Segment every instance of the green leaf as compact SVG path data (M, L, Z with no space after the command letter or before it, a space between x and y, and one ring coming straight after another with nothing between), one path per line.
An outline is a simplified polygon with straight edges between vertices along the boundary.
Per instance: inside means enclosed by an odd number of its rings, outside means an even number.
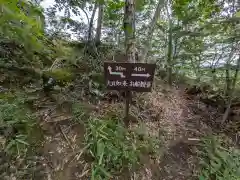
M99 158L103 155L101 154L104 154L104 147L105 149L104 144L101 139L99 141L98 139L97 146L97 155Z
M111 174L106 171L103 167L100 166L98 167L99 169L106 177L110 178L111 176Z
M140 11L144 10L144 6L149 2L145 0L136 0L135 5L136 3L135 8L136 6L136 12L140 12Z
M96 172L97 169L92 168L91 176L91 180L95 180L95 176Z
M28 146L30 145L26 142L20 139L16 139L16 141L22 144L24 144Z
M236 12L235 16L238 17L240 17L240 11Z
M5 149L5 151L9 151L16 143L15 140L11 140L13 141L10 141L10 143L8 143Z
M199 179L200 180L206 180L204 176L200 176Z

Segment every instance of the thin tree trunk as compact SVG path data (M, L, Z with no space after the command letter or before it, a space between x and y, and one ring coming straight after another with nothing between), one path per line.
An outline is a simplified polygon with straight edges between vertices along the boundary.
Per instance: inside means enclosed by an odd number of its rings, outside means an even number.
M229 98L230 90L231 92L231 86L230 88L231 85L230 72L229 73L230 65L228 61L227 63L225 73L226 74L225 79L226 77L226 86L225 93L225 97Z
M87 41L88 40L89 43L90 41L91 43L92 39L93 26L94 18L96 13L97 7L97 3L95 3L92 15L89 23L88 37Z
M95 41L96 45L99 45L101 41L100 42L101 36L102 23L103 13L103 3L99 3L98 8L99 6L98 12L98 16L97 25L96 34Z
M149 25L149 30L147 34L145 43L143 44L145 44L143 50L140 61L143 62L147 62L147 57L148 51L149 51L151 47L151 43L153 35L154 30L158 19L159 19L160 13L161 8L164 3L164 0L159 0L152 20Z
M135 0L126 0L125 3L125 7L124 22L124 26L125 40L125 44L126 54L128 58L128 62L135 62Z
M240 67L240 55L237 62L237 64L234 77L231 85L231 91L229 91L229 100L227 108L225 111L224 115L223 116L222 123L221 121L222 125L227 120L231 109L232 101L235 89L236 84L238 77L238 75Z
M125 41L125 48L128 62L134 62L136 61L135 56L135 0L125 0L125 9L123 27L124 25ZM129 116L129 111L132 95L131 91L127 90L126 93L126 100L125 119L125 123L127 127L129 124L130 119Z
M232 43L231 51L228 59L227 60L225 68L226 68L225 73L226 86L224 94L226 95L224 96L228 98L231 90L231 86L230 71L229 73L230 68L230 64L231 58L232 58L234 53L233 48L234 50L234 46Z
M172 20L170 17L169 22L169 30L168 34L169 32L168 37L168 46L167 61L167 70L168 84L171 85L172 85L172 62L173 58L172 57L173 53L172 52L173 48L172 37L173 39L172 34Z
M169 12L169 10L171 11L171 1L169 1L171 0L167 1L166 7L168 19L169 26L168 33L168 44L167 48L168 46L167 55L167 77L168 83L171 87L172 83L172 71L173 61L172 63L173 59L173 34L172 30L173 26L172 17L172 13L173 12Z

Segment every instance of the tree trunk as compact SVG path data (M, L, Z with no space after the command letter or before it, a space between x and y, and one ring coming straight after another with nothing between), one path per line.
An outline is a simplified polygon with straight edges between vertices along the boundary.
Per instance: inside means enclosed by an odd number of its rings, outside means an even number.
M229 98L230 93L231 89L230 85L231 87L230 71L229 73L230 65L228 61L227 64L225 68L226 68L225 73L226 77L225 75L226 81L226 86L225 93L225 97Z
M172 52L173 48L172 37L173 39L172 32L172 20L170 17L169 21L169 25L168 40L168 46L167 61L167 74L168 84L171 85L172 85L172 63L173 59L172 57L173 53Z
M101 41L100 38L101 40L101 33L102 25L103 11L103 3L101 3L99 2L98 8L99 6L98 12L98 16L97 25L96 34L95 41L96 45L99 45Z
M91 42L92 41L92 37L93 25L95 14L96 14L97 4L95 3L92 15L89 23L88 38L87 37L88 42Z
M230 69L230 64L231 58L232 58L234 53L233 49L234 45L232 43L231 49L231 53L230 51L229 58L227 60L225 67L226 68L225 73L225 84L226 82L225 86L226 84L224 95L225 93L225 98L226 96L229 100L229 97L231 89L231 85L230 72L229 73Z
M147 56L148 52L151 48L151 43L153 34L155 27L155 26L160 15L161 6L164 4L164 0L159 0L152 20L149 25L149 30L146 37L146 40L144 44L145 44L143 50L140 61L143 62L147 62Z
M128 62L135 62L135 0L125 0L125 7L124 22L124 26L125 40L125 44L126 54L128 58Z
M225 111L224 116L223 114L222 125L227 120L231 109L232 101L235 89L236 84L238 77L238 75L240 67L240 55L237 62L237 63L234 77L232 81L231 87L230 89L232 90L229 90L228 99L228 105L226 110Z
M125 48L128 62L134 62L136 61L135 56L135 0L125 0L125 10L123 26L124 26L125 40ZM127 90L126 93L126 102L125 117L124 121L127 127L129 124L130 119L129 116L129 104L130 106L132 96L131 91Z

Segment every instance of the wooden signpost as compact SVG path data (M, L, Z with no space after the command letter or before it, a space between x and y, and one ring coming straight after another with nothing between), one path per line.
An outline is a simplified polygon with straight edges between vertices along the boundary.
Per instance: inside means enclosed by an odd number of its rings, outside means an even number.
M129 110L129 106L131 98L131 91L140 92L150 92L152 87L153 79L156 66L156 64L138 63L128 63L120 62L122 63L110 62L104 62L104 69L105 81L107 88L107 89L114 90L122 90L126 91L126 110L125 115L128 120Z

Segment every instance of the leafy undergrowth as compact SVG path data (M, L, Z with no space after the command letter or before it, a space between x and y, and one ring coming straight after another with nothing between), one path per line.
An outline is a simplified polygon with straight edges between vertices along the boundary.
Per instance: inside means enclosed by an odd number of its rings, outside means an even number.
M199 180L239 180L240 174L240 150L233 147L226 147L226 143L224 147L224 141L219 138L220 137L214 136L209 136L211 137L204 138L201 144L201 148L199 152L200 161L202 169L201 172L201 176L200 174Z
M95 118L89 120L86 129L86 148L88 152L93 157L94 161L92 167L91 179L107 179L115 177L121 174L124 170L130 172L136 168L140 161L140 156L141 152L153 151L153 147L151 141L146 141L145 137L137 136L135 132L130 132L116 119L99 119Z
M84 124L86 130L85 131L84 150L89 158L93 160L91 162L91 174L88 175L94 180L95 179L99 180L104 179L121 178L123 174L128 174L127 177L130 178L133 172L134 172L139 168L140 164L140 156L144 154L151 154L152 156L156 155L157 149L159 149L159 142L156 138L145 135L140 130L136 128L131 130L127 129L121 119L121 115L116 115L122 112L116 109L116 105L108 106L108 110L101 113L101 109L97 114L90 116L85 107L78 103L73 105L73 111L74 119ZM104 109L103 104L100 108Z
M28 144L29 135L34 125L35 121L34 122L35 117L32 114L24 105L24 99L20 97L16 97L12 96L12 99L5 100L1 99L0 102L0 127L2 131L1 134L5 135L6 141L4 147L5 152L10 154L13 155L19 156L26 153L27 148Z
M31 131L36 131L36 118L33 114L24 104L29 97L9 94L2 95L2 99L0 104L1 110L1 124L4 129L14 129L14 126L19 130L7 138L3 135L1 135L6 142L3 147L12 156L21 156L23 168L20 165L13 173L17 179L36 179L34 173L39 170L35 168L34 161L42 163L50 169L47 173L41 169L42 174L49 176L51 180L69 179L84 179L84 178L96 180L105 179L124 179L155 180L159 179L174 180L196 179L203 180L219 180L223 179L230 180L237 180L239 168L239 153L233 148L229 148L217 145L211 140L204 140L201 147L187 139L200 139L207 134L209 128L201 119L201 114L196 114L187 108L188 102L178 90L161 90L155 91L151 93L135 97L138 104L131 106L130 118L132 118L127 128L122 121L124 108L121 102L111 104L105 101L100 101L95 104L88 102L90 101L78 102L68 93L66 97L60 92L55 100L46 98L48 102L43 102L45 98L40 96L34 102L38 107L32 109L36 109L42 124L46 125L45 133L40 132L40 136L33 140ZM32 159L30 154L33 144L37 144L41 146L41 136L45 136L44 149L44 158L48 164L40 157ZM72 105L71 111L67 111L67 106L60 108L64 111L59 111L59 104L61 100L61 107L66 101L68 105ZM199 150L199 154L193 153L195 147ZM36 156L36 151L31 153ZM22 168L24 171L17 171Z
M139 157L139 150L137 146L136 141L128 131L123 127L121 123L119 123L115 120L109 119L90 119L87 125L86 138L86 147L88 151L94 159L91 178L94 179L104 179L112 177L115 173L122 172L124 168L131 169L137 164Z
M0 179L20 179L43 178L45 173L41 163L41 158L40 154L36 155L39 147L41 146L42 136L42 132L36 122L36 116L29 110L25 104L26 97L21 93L16 92L14 93L7 93L1 94L0 105L0 140L1 144L0 169Z
M210 177L215 180L220 178L216 175L206 175L206 169L211 168L199 165L197 155L195 151L200 148L194 141L198 142L201 138L211 134L211 128L202 122L201 115L191 111L187 106L188 101L184 99L179 91L173 90L166 92L158 91L154 91L146 96L144 95L137 99L138 106L131 106L131 113L135 120L130 123L130 128L125 128L121 122L123 105L121 103L109 104L100 103L98 114L91 117L86 117L82 108L78 113L82 115L87 130L85 136L86 152L92 157L93 161L91 165L92 179L109 179L120 176L124 179L132 179L132 174L136 174L137 179L150 179L154 180L158 178L183 180L188 179L209 179ZM156 159L153 164L152 158L147 158L149 162L145 162L145 164L141 164L141 156L153 153ZM204 159L211 155L207 150L207 154L199 154L200 158ZM121 172L126 174L126 168L128 173L131 172L128 177L122 177ZM144 176L141 176L138 167L141 167L145 174ZM207 143L203 146L207 149ZM158 142L153 142L158 138ZM159 147L161 139L161 147ZM199 106L203 106L201 103ZM160 151L164 152L156 153Z

